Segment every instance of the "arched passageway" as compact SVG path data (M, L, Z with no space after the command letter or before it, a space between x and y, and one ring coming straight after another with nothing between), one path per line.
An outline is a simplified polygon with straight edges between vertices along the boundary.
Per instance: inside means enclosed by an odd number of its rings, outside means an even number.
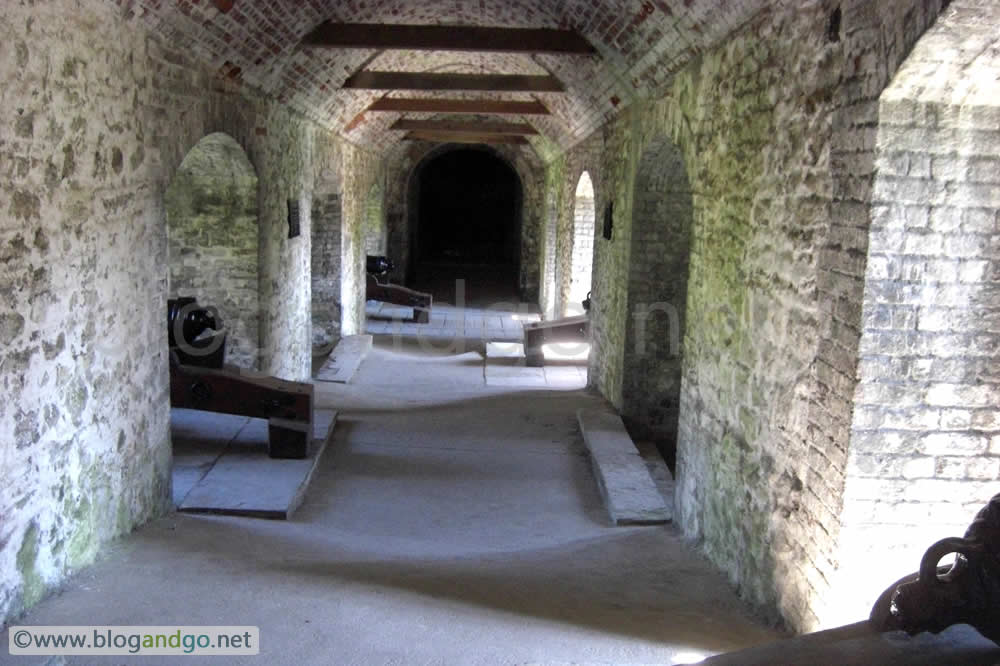
M435 294L436 298L452 302L456 295L456 280L463 279L466 302L515 301L520 261L520 237L522 206L522 186L518 174L507 162L488 149L479 147L456 147L430 156L415 169L410 181L409 204L411 219L411 263L415 285Z
M589 174L585 170L579 178L575 191L573 211L573 229L571 263L571 278L569 303L564 307L568 314L583 314L583 307L581 303L591 289L595 223L595 197L593 183Z
M623 389L624 417L634 437L653 440L669 464L673 467L675 461L683 353L683 342L693 208L691 191L682 154L677 146L665 138L648 146L640 159L635 187L628 286L628 320L626 324L625 368Z
M213 133L204 137L185 156L165 193L165 203L168 231L169 297L194 296L202 306L216 308L227 333L226 362L255 370L259 363L259 315L257 175L242 147L226 133Z

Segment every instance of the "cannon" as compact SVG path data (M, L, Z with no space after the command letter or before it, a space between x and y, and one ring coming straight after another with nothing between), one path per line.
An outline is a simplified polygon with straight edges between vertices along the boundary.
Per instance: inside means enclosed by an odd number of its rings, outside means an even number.
M919 571L903 578L889 586L874 604L869 620L877 631L903 630L912 635L926 631L938 633L955 624L964 623L972 626L985 637L1000 645L1000 494L996 494L976 516L962 538L950 537L936 542L923 555ZM940 559L949 554L955 554L955 562L949 566L937 566Z
M372 275L383 276L395 269L394 263L387 257L378 255L366 255L366 272Z
M268 419L268 453L271 458L306 458L313 435L313 385L306 383L281 380L273 377L254 376L239 368L224 364L226 332L218 332L206 338L199 338L206 330L218 330L221 319L213 308L202 308L192 296L168 300L167 320L170 349L170 404L175 407Z
M207 337L198 337L210 329L218 331L221 327L221 319L215 310L201 307L193 297L181 297L168 300L167 317L168 343L171 351L177 356L180 363L198 367L223 368L225 359L226 332L222 331Z
M413 308L413 319L418 323L428 323L430 319L430 312L432 305L432 294L421 292L387 282L380 282L379 276L383 276L395 268L392 261L384 256L366 255L366 300L374 300Z

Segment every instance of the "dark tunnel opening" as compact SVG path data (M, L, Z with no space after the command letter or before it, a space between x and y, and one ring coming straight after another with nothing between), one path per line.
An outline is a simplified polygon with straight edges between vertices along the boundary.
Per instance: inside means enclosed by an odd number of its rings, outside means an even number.
M412 247L412 264L416 269L415 281L449 301L453 298L455 279L466 279L466 288L476 293L489 292L498 297L516 289L519 266L522 193L520 179L512 167L486 148L462 147L434 156L419 168L412 182L411 205L416 217Z

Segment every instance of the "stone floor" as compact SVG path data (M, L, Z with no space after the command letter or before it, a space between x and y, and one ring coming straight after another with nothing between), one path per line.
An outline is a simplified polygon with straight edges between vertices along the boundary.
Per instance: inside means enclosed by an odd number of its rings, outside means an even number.
M528 388L580 389L587 385L586 353L587 345L560 345L546 351L548 361L545 367L526 367L520 343L523 339L523 323L541 320L537 308L526 304L515 310L502 310L495 307L458 307L450 305L435 305L428 323L419 324L412 321L412 309L373 301L368 301L366 332L377 337L382 346L404 354L426 352L433 358L445 355L455 358L463 358L465 363L475 365L475 358L481 359L482 379L485 385ZM491 346L517 347L516 353L488 354L486 349Z
M723 576L682 540L673 526L611 527L574 422L577 409L598 404L578 376L574 385L538 385L488 383L483 337L461 338L463 348L430 347L413 335L375 334L374 346L350 384L317 384L317 403L340 412L334 437L300 509L290 521L171 514L108 547L98 563L75 576L60 594L43 601L19 625L259 625L262 657L185 657L182 663L436 664L684 663L705 655L761 644L777 637L741 604ZM484 311L482 330L507 331L503 317L497 327ZM108 663L108 659L73 657L66 664ZM15 663L63 663L24 658Z
M420 324L413 322L413 308L373 301L366 303L367 325L366 332L370 334L394 334L427 337L437 342L443 340L518 341L523 338L523 323L527 321L539 321L540 317L536 308L525 306L521 312L489 308L463 307L439 304L432 307L429 323Z

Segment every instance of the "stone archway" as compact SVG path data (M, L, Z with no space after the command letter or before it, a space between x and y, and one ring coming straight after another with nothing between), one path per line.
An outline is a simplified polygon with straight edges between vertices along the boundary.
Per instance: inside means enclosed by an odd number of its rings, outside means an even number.
M573 227L569 302L564 306L567 314L583 314L583 308L581 303L591 289L595 225L595 199L593 182L588 172L584 171L578 180L575 191L573 211Z
M628 313L624 359L623 416L634 437L653 440L671 467L675 461L682 371L682 341L684 330L693 207L691 190L683 157L679 148L668 139L659 139L646 149L640 160L635 185L630 260L628 272Z
M258 180L254 169L242 147L226 133L213 133L202 138L185 156L165 193L165 203L168 239L169 297L194 296L201 305L216 308L228 333L226 355L227 362L245 368L258 369L260 332L258 258L259 235L257 198Z

